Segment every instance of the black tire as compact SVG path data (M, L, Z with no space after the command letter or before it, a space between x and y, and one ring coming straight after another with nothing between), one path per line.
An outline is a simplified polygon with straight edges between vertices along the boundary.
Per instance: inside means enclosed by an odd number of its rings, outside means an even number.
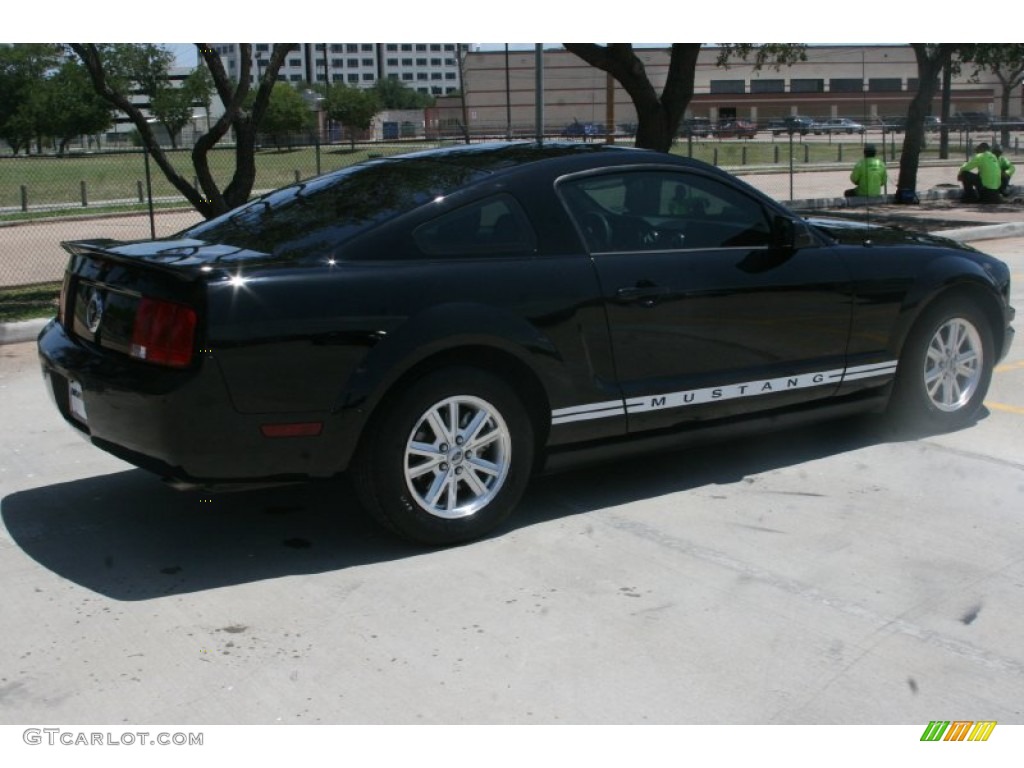
M939 301L927 309L914 325L904 345L890 406L898 425L926 432L943 432L963 427L977 418L990 384L994 362L993 334L986 315L969 298L951 297Z
M447 546L479 538L500 526L518 502L528 482L534 458L534 430L524 405L509 384L484 370L461 366L438 369L383 403L380 417L369 428L353 467L353 483L362 502L379 523L406 539L431 546Z

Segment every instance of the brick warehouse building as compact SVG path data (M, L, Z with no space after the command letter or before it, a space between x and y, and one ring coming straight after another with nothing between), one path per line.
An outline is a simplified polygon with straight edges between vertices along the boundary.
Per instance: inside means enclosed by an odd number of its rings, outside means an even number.
M917 87L917 66L912 48L906 44L869 46L827 45L808 47L808 61L776 69L769 66L759 70L740 60L723 67L716 63L718 51L710 46L701 51L695 77L695 94L685 116L718 119L741 118L764 124L772 118L798 114L818 119L849 117L869 125L889 115L905 115ZM440 127L456 125L465 120L473 133L503 133L510 122L517 135L535 130L536 57L534 50L498 50L475 50L466 55L464 70L466 108L456 96L439 99L437 111L430 116ZM608 123L621 127L635 124L637 114L627 93L607 75L567 51L553 48L542 53L545 132L556 132L572 121ZM984 72L972 83L973 68L967 67L952 82L950 113L977 111L999 116L1002 87L994 75ZM636 49L656 90L660 91L668 70L670 50L666 48ZM1021 114L1021 94L1018 88L1011 99L1010 115ZM941 112L938 95L931 112Z

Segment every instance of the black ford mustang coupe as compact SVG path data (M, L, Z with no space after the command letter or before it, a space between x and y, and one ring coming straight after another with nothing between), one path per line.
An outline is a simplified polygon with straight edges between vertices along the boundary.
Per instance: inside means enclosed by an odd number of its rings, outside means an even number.
M63 417L98 447L183 485L208 486L326 477L349 470L364 504L388 528L415 541L438 546L468 540L493 530L513 510L531 474L576 459L678 444L693 438L866 410L889 410L925 429L944 430L968 424L980 408L994 367L1012 341L1009 269L1000 261L952 241L898 230L826 220L804 220L727 173L701 163L654 152L600 145L511 143L452 148L374 160L281 189L169 239L135 242L92 240L65 243L70 256L58 316L39 336L39 350L46 383Z

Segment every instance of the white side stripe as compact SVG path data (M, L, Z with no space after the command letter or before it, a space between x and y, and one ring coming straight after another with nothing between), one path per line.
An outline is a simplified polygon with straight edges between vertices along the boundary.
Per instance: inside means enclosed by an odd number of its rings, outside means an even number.
M897 367L896 361L871 365L859 366L852 368L846 369L843 381L848 381L869 378L894 375Z
M623 401L615 400L554 410L552 414L552 424L558 424L616 416L625 415L625 407Z
M836 385L843 382L893 376L897 368L897 361L887 362L826 371L691 390L632 398L628 402L616 400L552 410L552 425L667 409L796 390Z

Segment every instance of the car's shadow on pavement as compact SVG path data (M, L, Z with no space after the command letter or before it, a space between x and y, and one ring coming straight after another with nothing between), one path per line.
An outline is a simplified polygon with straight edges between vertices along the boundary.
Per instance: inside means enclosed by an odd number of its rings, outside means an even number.
M405 543L377 528L362 511L346 479L217 494L174 491L149 472L132 470L48 486L9 495L2 500L2 518L11 537L26 554L61 577L118 600L143 600L298 574L323 572L421 554L425 551Z
M378 528L363 511L346 479L231 493L210 494L174 491L143 470L127 471L17 492L2 499L1 516L12 539L29 557L63 578L117 600L144 600L299 574L318 573L418 556L431 556L431 551L405 543ZM862 417L615 462L535 479L510 521L494 534L499 537L512 531L607 507L712 485L727 487L753 475L886 442L893 437L879 419Z

